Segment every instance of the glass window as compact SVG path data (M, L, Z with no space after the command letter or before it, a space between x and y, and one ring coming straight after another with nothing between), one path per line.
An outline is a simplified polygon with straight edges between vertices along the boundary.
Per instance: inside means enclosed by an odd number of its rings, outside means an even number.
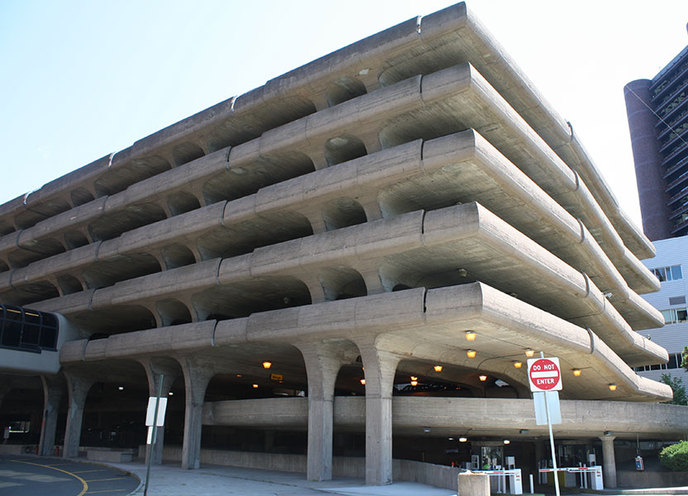
M677 318L677 322L686 322L687 320L687 313L688 315L687 309L683 308L685 309L678 309L676 310Z
M650 269L660 282L678 280L682 279L682 270L680 265L674 265L674 266L654 268Z

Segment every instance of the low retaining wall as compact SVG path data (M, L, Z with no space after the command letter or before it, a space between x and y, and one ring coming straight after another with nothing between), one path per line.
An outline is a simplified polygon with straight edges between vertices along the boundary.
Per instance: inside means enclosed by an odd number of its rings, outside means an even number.
M307 459L305 455L281 454L201 449L201 464L221 465L289 472L306 473ZM393 464L393 480L416 482L457 491L459 468L432 464L415 461L394 459ZM365 459L361 457L333 457L333 477L365 478ZM178 446L164 446L163 460L181 462L182 454L182 448ZM145 453L145 446L139 448L139 453Z
M617 483L619 487L628 488L642 488L665 487L679 487L688 486L688 472L652 471L617 471Z

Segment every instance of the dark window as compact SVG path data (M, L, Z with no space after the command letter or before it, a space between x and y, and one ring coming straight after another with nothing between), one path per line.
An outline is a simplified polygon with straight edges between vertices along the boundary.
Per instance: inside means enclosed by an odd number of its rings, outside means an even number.
M12 306L0 305L0 346L27 351L39 352L43 349L50 350L56 350L58 334L58 322L56 317L51 314L43 313Z

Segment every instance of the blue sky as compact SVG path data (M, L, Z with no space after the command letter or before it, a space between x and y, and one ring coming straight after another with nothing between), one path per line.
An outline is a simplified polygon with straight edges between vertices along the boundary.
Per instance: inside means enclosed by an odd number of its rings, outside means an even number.
M229 0L135 0L0 0L0 172L0 204L39 187L44 183L110 153L126 148L134 141L227 98L249 90L278 75L350 43L412 17L429 13L455 2L428 0L352 0L345 2L256 0L252 2ZM541 0L468 0L468 5L563 117L569 119L625 210L640 224L622 86L630 80L651 77L687 44L688 1L684 0L591 0L563 1Z

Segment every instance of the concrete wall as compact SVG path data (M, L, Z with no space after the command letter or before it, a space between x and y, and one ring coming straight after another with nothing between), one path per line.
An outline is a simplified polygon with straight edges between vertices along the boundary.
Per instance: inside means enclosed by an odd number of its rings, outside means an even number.
M201 463L210 464L290 472L306 473L306 455L259 453L204 449L201 452ZM407 460L393 460L393 466L394 480L417 482L456 490L459 468L431 464ZM333 457L333 477L365 478L365 459L361 457ZM181 461L182 453L182 446L165 446L163 456L164 461L177 462ZM140 446L139 451L139 457L145 452L145 446Z

